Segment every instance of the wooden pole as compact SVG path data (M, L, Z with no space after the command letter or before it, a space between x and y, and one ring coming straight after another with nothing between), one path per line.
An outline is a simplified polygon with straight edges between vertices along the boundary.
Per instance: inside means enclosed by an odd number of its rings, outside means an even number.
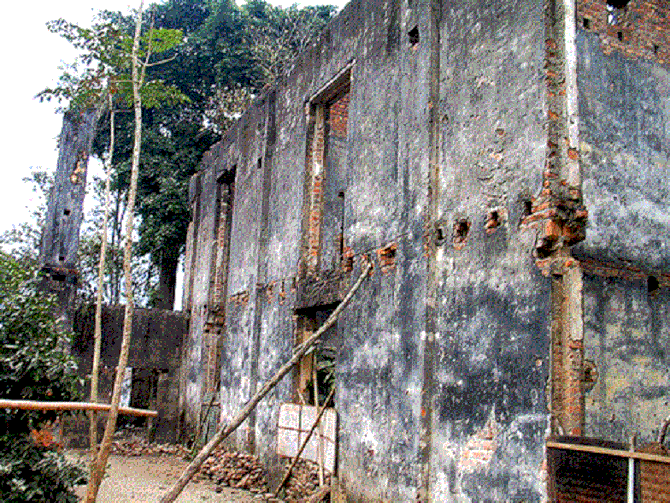
M142 125L142 101L140 92L144 84L147 65L152 52L151 35L144 56L144 63L140 62L140 43L144 0L140 0L139 8L136 12L135 27L131 57L134 121L134 136L130 180L125 227L125 235L123 268L124 272L126 301L121 344L110 408L102 440L95 460L91 464L90 476L84 503L94 503L107 466L107 460L110 454L113 434L116 430L120 401L121 389L130 349L130 344L135 303L133 291L132 272L132 249L135 209L140 162Z
M239 427L255 408L260 401L271 391L313 345L317 343L323 333L333 325L345 307L359 288L372 269L372 263L368 262L363 268L362 273L341 302L322 326L307 340L295 348L294 354L254 396L248 403L228 424L222 425L214 436L201 450L196 457L187 467L179 479L168 492L161 498L160 503L173 503L191 478L219 444Z
M608 455L618 457L670 464L670 456L665 456L635 451L626 451L618 449L605 448L601 447L576 444L571 444L552 441L546 441L546 447L556 449Z
M47 402L24 400L14 400L0 399L0 409L36 410L45 411L49 410L70 411L82 411L86 410L91 411L105 412L110 410L111 406L107 404L84 402ZM119 407L119 414L149 417L157 417L159 412L155 411L126 407Z
M313 351L313 375L314 393L315 397L314 402L318 411L319 409L319 395L317 369L317 351ZM322 453L321 445L323 444L319 441L317 448L318 473L319 479L319 487L324 486L324 475ZM322 428L319 426L319 432L320 440L322 437ZM324 402L324 410L328 402L329 401Z
M115 113L112 92L108 90L107 95L110 112L110 133L109 154L105 163L105 194L102 226L101 231L101 246L98 267L98 289L96 295L96 303L94 333L94 349L91 373L90 396L90 402L98 403L99 373L102 338L102 306L108 234L107 229L108 225L111 188L111 178L115 140ZM91 461L91 466L95 461L97 454L97 414L94 410L90 412L89 442Z
M280 483L275 491L274 496L277 497L280 491L287 481L292 471L300 458L300 456L306 447L312 435L319 424L322 417L326 410L328 404L332 398L335 392L335 386L333 388L319 410L318 414L311 428L286 472ZM317 445L317 450L320 448Z

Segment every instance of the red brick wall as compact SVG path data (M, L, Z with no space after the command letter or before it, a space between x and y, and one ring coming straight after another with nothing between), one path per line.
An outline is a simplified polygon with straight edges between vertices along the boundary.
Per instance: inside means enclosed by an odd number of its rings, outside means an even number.
M329 136L340 138L346 138L347 134L349 99L349 92L346 92L329 105L317 105L313 134L308 135L306 167L308 173L311 173L310 198L310 204L308 217L306 247L306 263L308 271L314 272L318 267L321 250L321 227L323 216L324 179L327 179L328 168L325 157L325 147ZM323 168L321 172L315 172L315 165L319 165Z
M330 134L336 137L346 138L347 134L348 118L348 110L350 97L349 96L349 91L340 97L337 101L331 104L329 108L330 118Z
M606 0L579 0L577 4L578 14L578 26L587 31L598 33L602 42L603 50L607 53L618 51L626 56L651 60L663 65L670 65L670 3L666 0L631 0L625 8L608 11Z

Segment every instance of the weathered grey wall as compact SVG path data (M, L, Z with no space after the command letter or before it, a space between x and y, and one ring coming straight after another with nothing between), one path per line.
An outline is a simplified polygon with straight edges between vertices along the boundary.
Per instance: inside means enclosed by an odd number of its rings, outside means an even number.
M586 274L584 278L585 344L585 358L593 364L592 388L586 394L586 426L585 435L628 443L632 434L637 434L640 442L656 441L659 430L670 411L670 293L666 287L650 293L645 276L623 277L608 274Z
M649 399L633 398L646 381L628 383L612 406L607 393L619 387L617 369L635 360L660 383L665 356L650 346L666 337L666 290L645 296L643 283L626 282L602 293L599 278L586 263L621 256L656 275L661 289L666 288L667 249L643 253L665 234L667 188L650 183L667 175L667 74L661 67L598 53L596 42L580 31L576 48L570 38L571 2L396 0L353 0L273 90L262 96L203 161L193 234L191 325L187 355L190 417L196 421L202 395L204 331L211 286L216 180L235 166L236 174L221 364L220 419L229 419L260 385L288 358L306 309L322 309L340 299L366 259L375 262L375 270L337 322L338 353L336 406L339 416L339 491L350 501L533 501L545 497L544 440L551 433L548 389L558 398L560 413L572 415L579 432L582 411L571 399L581 400L582 354L610 371L587 397L586 432L622 435L634 417L626 417L616 431L605 426L605 416L629 404L656 405L666 391L663 383L648 388ZM349 67L350 76L347 136L330 144L323 181L324 213L320 251L308 240L321 214L312 207L318 187L312 182L314 99ZM294 385L288 377L258 408L230 442L258 453L274 478L280 466L275 451L278 404L293 399ZM621 296L649 305L636 316L606 319L599 313L612 311ZM586 272L583 291L570 248L583 237L584 215L580 187L592 219L577 255ZM579 95L581 149L569 142L578 113L569 107ZM557 366L550 381L550 363L572 352L580 357L572 368ZM609 326L631 332L629 350L611 352L620 339ZM326 218L342 211L344 258L333 245L341 220ZM565 59L573 56L580 51L577 86L565 85L575 74ZM613 132L612 122L639 132L633 141ZM609 204L630 191L625 203ZM581 345L581 300L585 334Z
M667 238L670 234L670 189L668 183L670 172L670 74L667 59L668 44L658 41L668 37L669 7L659 4L652 10L645 2L632 2L626 11L619 11L617 23L608 25L596 9L605 7L594 1L589 11L582 5L582 14L596 21L579 30L577 39L580 129L580 149L585 203L589 212L586 238L576 249L584 267L584 345L590 382L585 395L585 435L626 442L635 433L643 441L653 441L665 417L670 413L668 379L668 300L670 253ZM656 53L650 50L653 41L659 44ZM625 35L619 40L617 32Z
M180 426L179 393L179 380L182 357L182 345L188 330L188 321L183 313L154 309L136 309L134 313L128 366L134 369L160 372L155 406L159 413L155 423L155 440L161 442L173 442L177 440ZM99 396L101 401L109 403L113 388L115 371L120 353L125 306L104 306L102 316L102 340L100 366L100 383ZM93 305L77 311L74 321L75 336L72 348L72 355L78 360L80 376L85 377L90 376L93 358L94 341L93 337L95 309ZM88 421L83 421L79 426L79 434L86 438ZM85 393L89 393L87 386Z
M222 368L221 415L227 419L286 358L295 338L294 308L320 304L303 296L298 271L304 203L304 170L307 134L305 102L353 60L345 160L327 182L344 193L344 244L355 255L354 270L346 275L342 291L358 271L362 252L376 262L377 268L336 325L342 341L337 367L337 408L339 415L339 471L341 487L350 499L413 501L421 484L422 467L430 467L430 488L434 502L466 497L477 499L505 495L537 499L543 490L539 474L547 415L544 393L548 350L548 284L532 262L535 235L518 229L526 201L540 190L545 143L542 68L544 55L543 10L534 2L502 2L499 7L447 4L440 15L427 0L408 7L401 2L376 0L350 3L276 90L276 139L270 141L267 98L261 98L203 162L201 203L196 262L193 316L205 303L210 248L204 243L214 235L209 225L214 174L237 166ZM290 399L292 386L288 379L256 412L235 439L239 446L251 440L268 466L277 466L274 454L277 404ZM472 225L465 249L455 250L450 239L453 223L466 217ZM428 458L420 454L422 415L432 417L427 433ZM428 281L432 281L440 303L429 313L425 308ZM491 209L500 212L500 227L490 234L483 229ZM439 103L438 143L430 141L433 103ZM431 144L439 156L438 186L431 186ZM437 248L430 246L437 218L448 238ZM395 254L383 269L376 250L395 244ZM472 440L488 425L494 437L483 447ZM200 362L195 355L189 363L191 382L197 383ZM440 327L433 345L425 346L427 325ZM197 330L192 328L190 344L195 353L201 344ZM437 216L429 210L429 191L438 197ZM420 42L416 43L407 35L417 25ZM422 411L422 394L432 394L433 398ZM430 253L437 267L428 278ZM475 461L480 446L485 460ZM481 28L470 35L473 23Z
M543 3L531 0L487 2L451 1L442 4L440 78L439 141L440 159L438 216L447 230L447 241L437 249L436 285L438 304L434 354L425 361L434 366L431 466L433 501L458 501L464 497L476 501L540 501L545 486L539 475L542 469L544 439L549 422L545 391L549 365L549 281L541 276L532 259L536 236L530 229L519 229L526 201L540 193L547 145L544 69L545 16ZM452 243L453 228L460 221L468 221L469 229L465 243ZM498 226L489 224L493 210L498 213Z
M670 175L670 100L670 69L643 59L633 59L616 52L605 55L597 35L580 30L578 39L579 59L578 77L579 89L580 128L584 197L589 213L586 240L578 247L581 255L604 261L630 264L648 271L670 271L670 249L666 239L670 232L670 186L667 182Z
M71 328L74 305L79 278L78 265L78 251L80 227L83 219L83 203L86 192L86 181L89 156L99 117L99 111L93 110L69 111L64 114L62 127L59 140L59 152L53 186L47 202L47 208L41 237L39 262L43 288L55 293L58 298L59 312L55 315L63 320L66 327Z

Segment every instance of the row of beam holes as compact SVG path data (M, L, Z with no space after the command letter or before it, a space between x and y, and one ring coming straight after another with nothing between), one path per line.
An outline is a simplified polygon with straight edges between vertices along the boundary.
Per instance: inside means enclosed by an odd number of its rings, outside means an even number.
M454 224L453 231L453 242L455 245L464 243L470 230L470 222L466 219L461 219ZM647 283L647 289L649 294L653 294L657 293L660 287L659 280L654 276L648 276ZM435 243L439 246L443 244L446 240L445 230L441 224L436 227ZM521 221L532 214L532 201L524 201L523 206L523 213ZM494 221L499 226L499 214L496 210L489 212L489 221Z
M471 225L467 219L461 219L454 224L453 229L452 238L454 244L460 244L466 241ZM491 210L487 215L487 229L497 229L501 224L501 217L498 210ZM435 244L438 246L443 245L447 238L443 223L437 225L435 231ZM529 217L532 213L532 203L529 199L523 202L523 209L519 224L521 224L525 218Z

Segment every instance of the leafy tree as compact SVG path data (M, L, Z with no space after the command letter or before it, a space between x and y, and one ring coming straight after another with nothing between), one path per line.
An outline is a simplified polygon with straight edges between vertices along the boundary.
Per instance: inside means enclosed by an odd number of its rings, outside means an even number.
M104 475L107 461L111 448L112 436L116 428L122 384L128 359L134 311L134 300L132 284L132 243L142 140L142 106L144 102L150 108L158 105L162 99L169 100L183 96L177 91L171 93L172 86L164 84L157 80L147 80L147 69L169 60L152 61L153 56L170 50L181 42L182 34L179 30L155 29L152 22L149 29L143 34L143 0L135 15L135 28L130 55L132 94L132 101L134 116L132 159L125 226L126 240L124 246L124 256L123 265L126 293L126 299L121 347L109 412L103 438L96 458L91 465L91 474L85 499L87 503L95 502L101 481ZM112 139L114 133L112 121Z
M202 156L244 110L259 90L276 79L314 34L321 30L334 11L330 6L284 9L272 6L261 0L255 0L239 8L230 0L171 0L156 7L155 22L158 27L183 30L187 40L171 52L171 60L164 65L146 69L148 78L159 79L178 88L190 100L178 107L167 107L144 111L142 167L138 189L139 241L138 253L148 253L159 274L158 289L153 293L154 307L173 308L177 262L184 250L190 214L188 199L188 182L195 172ZM126 190L128 185L132 138L132 118L126 115L118 117L115 190ZM98 152L102 153L109 132L104 121L98 139Z
M31 186L31 191L37 196L38 204L33 204L29 207L30 217L28 221L15 224L9 229L0 234L0 248L7 253L33 266L37 264L41 234L46 212L46 204L53 182L53 174L39 167L32 167L29 176L23 177L22 181Z
M75 360L66 352L71 340L71 334L66 333L52 315L55 304L54 298L38 290L33 268L29 262L18 260L4 252L0 252L0 396L13 399L67 401L78 399L77 392L80 382L77 376ZM31 441L29 433L43 423L56 419L56 412L19 411L0 409L0 500L7 503L30 502L77 502L72 487L85 481L83 469L67 462L61 454Z
M306 48L311 39L323 29L335 10L335 6L325 5L308 7L299 9L294 5L286 9L273 6L262 0L251 0L242 7L242 11L245 21L245 37L249 45L253 60L257 67L259 83L265 85L273 83L290 65L298 54Z

